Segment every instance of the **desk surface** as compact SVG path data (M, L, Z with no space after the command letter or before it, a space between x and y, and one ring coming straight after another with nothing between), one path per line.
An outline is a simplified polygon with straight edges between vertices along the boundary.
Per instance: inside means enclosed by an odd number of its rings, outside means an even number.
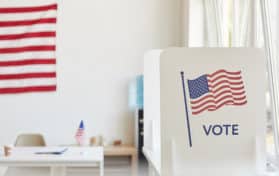
M123 145L119 146L108 146L104 147L104 155L107 156L128 156L137 155L137 149L135 147L127 145Z
M86 164L90 165L94 163L99 163L103 162L104 158L103 147L66 147L68 149L65 153L57 155L53 154L35 154L36 152L57 151L62 151L65 147L17 147L12 149L11 155L6 157L2 156L0 158L0 164L3 165L35 165L60 165L58 164L71 166L72 165L86 165Z

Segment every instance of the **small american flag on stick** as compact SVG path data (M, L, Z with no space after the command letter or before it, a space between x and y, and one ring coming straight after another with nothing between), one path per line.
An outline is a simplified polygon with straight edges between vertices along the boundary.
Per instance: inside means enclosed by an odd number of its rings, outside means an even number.
M85 141L85 132L84 123L85 122L81 121L78 129L75 136L76 140L79 145L83 145Z
M206 74L201 76L196 79L192 80L188 80L188 84L190 95L190 102L193 115L197 115L205 111L214 111L226 105L231 105L238 106L245 105L247 102L245 92L244 85L241 74L241 71L231 72L222 69L210 74Z
M56 58L55 54L56 46L55 42L56 34L56 22L57 4L40 5L32 6L14 6L14 4L11 0L11 6L7 3L3 3L6 5L2 7L0 1L0 81L0 94L24 93L31 92L37 92L56 91Z

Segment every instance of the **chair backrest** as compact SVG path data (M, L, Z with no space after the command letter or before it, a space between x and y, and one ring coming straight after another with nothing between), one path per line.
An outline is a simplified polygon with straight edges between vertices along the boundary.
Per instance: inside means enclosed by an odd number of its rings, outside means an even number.
M15 146L19 147L23 147L40 146L46 146L46 145L43 135L39 134L22 134L18 136L15 143Z

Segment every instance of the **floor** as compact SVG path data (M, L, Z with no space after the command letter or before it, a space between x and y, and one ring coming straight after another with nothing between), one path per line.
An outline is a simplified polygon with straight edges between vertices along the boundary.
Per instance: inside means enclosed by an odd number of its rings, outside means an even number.
M107 176L131 176L131 173L130 162L128 158L107 158L109 159L105 159L105 171L104 175ZM0 176L46 176L50 175L50 169L48 168L10 168L8 169L4 168L0 168ZM68 169L67 170L67 176L98 176L98 170L96 169L80 168L70 168ZM148 165L146 160L144 159L140 159L139 162L138 176L148 176Z

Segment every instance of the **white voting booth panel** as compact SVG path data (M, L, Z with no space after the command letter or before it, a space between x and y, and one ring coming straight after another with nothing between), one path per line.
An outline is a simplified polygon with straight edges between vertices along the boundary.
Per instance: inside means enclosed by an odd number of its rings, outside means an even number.
M145 94L145 103L146 133L145 148L156 156L160 151L159 173L163 176L182 176L186 175L193 176L207 175L218 176L253 176L261 174L265 169L265 102L266 75L264 53L259 49L192 49L172 48L161 52L149 53L145 59L145 67L149 64L159 64L153 73L158 80L153 80L152 84L150 73L145 69L145 91L149 91L151 86L161 94L151 101L152 95ZM158 81L160 86L158 90ZM147 109L152 107L156 109ZM158 108L158 100L160 103Z
M161 140L160 136L161 132L160 127L160 57L162 50L154 50L145 54L144 61L144 137L144 146L143 151L145 155L149 160L151 165L158 174L160 173L161 159Z

